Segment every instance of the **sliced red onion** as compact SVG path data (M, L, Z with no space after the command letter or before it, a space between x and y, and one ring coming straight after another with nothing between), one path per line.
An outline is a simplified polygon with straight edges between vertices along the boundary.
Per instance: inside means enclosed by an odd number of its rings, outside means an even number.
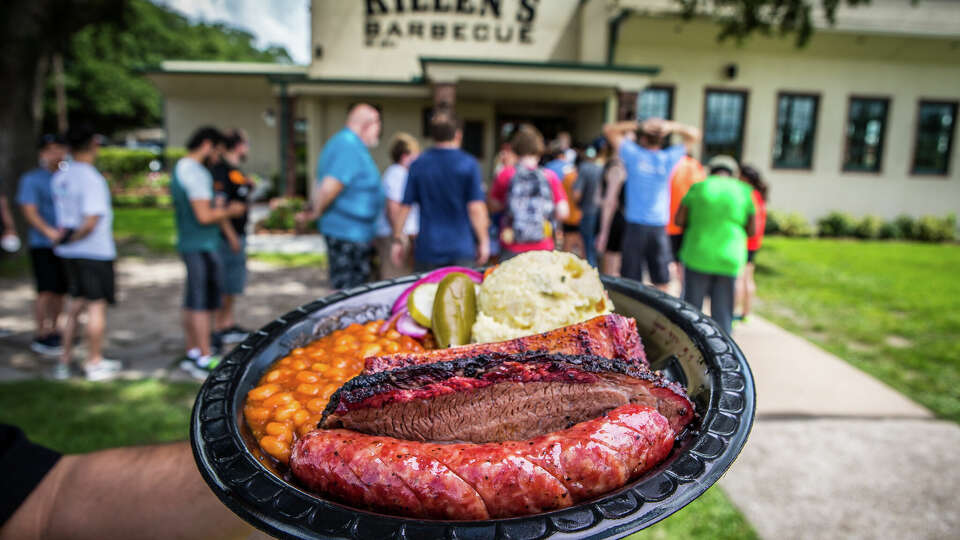
M408 312L402 310L401 315L396 321L396 328L399 333L415 338L424 338L427 334L428 330L417 323Z
M424 277L414 283L403 292L393 304L391 312L394 314L405 309L408 297L417 286L426 283L439 283L447 275L454 272L458 272L463 273L476 283L481 283L483 279L482 273L466 267L451 266L438 269L428 274Z
M381 325L378 331L378 335L383 335L388 332L391 327L397 320L397 319L406 312L402 310L395 313Z

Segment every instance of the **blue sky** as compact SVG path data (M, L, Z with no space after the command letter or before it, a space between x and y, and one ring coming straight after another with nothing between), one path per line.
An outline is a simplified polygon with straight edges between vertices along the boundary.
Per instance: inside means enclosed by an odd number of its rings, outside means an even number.
M257 38L257 45L279 44L285 46L295 62L301 64L310 63L310 27L309 0L153 0L157 3L171 7L193 19L209 22L224 22L244 29L254 34Z

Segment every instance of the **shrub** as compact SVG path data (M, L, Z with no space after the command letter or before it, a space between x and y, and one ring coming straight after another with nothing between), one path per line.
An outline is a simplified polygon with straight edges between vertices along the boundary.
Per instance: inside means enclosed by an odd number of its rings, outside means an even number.
M794 212L787 215L780 225L781 232L784 236L791 237L808 237L814 235L814 229L803 215L797 212Z
M305 205L304 199L300 198L291 198L287 199L280 199L271 203L271 210L267 217L259 223L263 228L269 230L292 230L296 228L295 215L304 209ZM308 228L315 228L315 223L308 224Z
M764 231L765 234L770 235L775 235L782 234L782 224L786 218L785 214L774 210L768 210L766 217L766 221Z
M869 215L865 215L856 225L853 232L856 237L862 239L875 239L880 237L882 228L884 224L883 220L877 216Z
M896 231L896 234L895 238L906 239L915 239L917 236L917 224L914 218L908 215L902 214L892 221L892 225Z
M897 226L892 222L884 222L881 226L879 233L878 238L883 239L897 239L901 238L901 232Z
M916 239L927 242L941 242L953 240L955 236L956 226L956 219L955 215L951 214L943 218L933 216L925 216L919 219L916 225Z
M115 208L123 208L127 207L134 208L167 208L172 206L172 198L168 195L160 195L153 193L144 194L140 195L136 194L125 194L121 193L116 195L112 198L112 203Z
M166 147L163 152L163 159L166 170L171 170L179 159L183 158L188 153L185 147Z
M97 169L105 176L121 179L134 174L150 172L149 163L159 157L151 150L116 147L107 147L99 150L96 162Z
M853 235L857 226L856 220L848 214L842 212L834 211L821 218L817 221L818 235L822 237L844 237Z

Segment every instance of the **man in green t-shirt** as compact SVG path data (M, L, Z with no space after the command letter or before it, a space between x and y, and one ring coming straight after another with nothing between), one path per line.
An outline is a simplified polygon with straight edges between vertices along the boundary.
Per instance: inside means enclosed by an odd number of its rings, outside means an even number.
M711 298L711 315L727 333L731 335L734 301L734 285L747 260L746 240L755 230L754 208L750 186L738 180L739 167L735 159L729 156L716 156L708 162L709 176L703 181L692 186L682 200L675 217L676 224L684 228L684 240L678 256L684 266L683 299L701 309L705 295Z

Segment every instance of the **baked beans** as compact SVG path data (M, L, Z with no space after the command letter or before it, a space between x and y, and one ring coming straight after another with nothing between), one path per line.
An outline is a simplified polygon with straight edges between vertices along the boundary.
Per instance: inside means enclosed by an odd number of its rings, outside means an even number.
M263 451L283 463L288 463L293 442L315 428L331 396L343 383L359 374L367 357L384 354L424 351L424 345L410 337L402 335L393 328L382 334L378 331L384 321L373 321L362 325L355 324L319 339L306 346L292 350L289 355L277 361L263 376L256 387L248 392L244 408L246 421Z

